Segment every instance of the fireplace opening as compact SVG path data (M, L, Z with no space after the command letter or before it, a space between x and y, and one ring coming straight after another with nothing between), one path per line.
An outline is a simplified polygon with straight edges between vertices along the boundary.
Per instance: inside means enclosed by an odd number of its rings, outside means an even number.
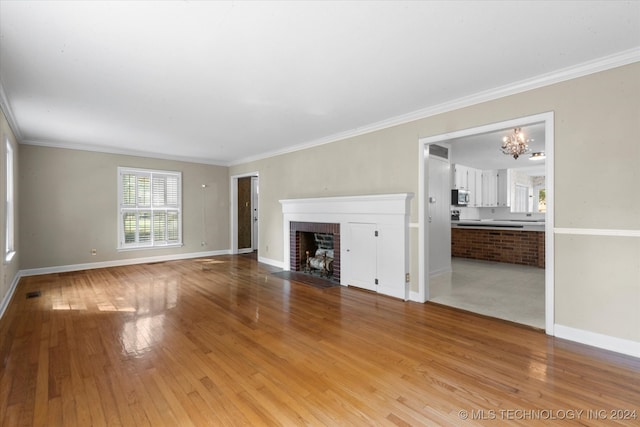
M300 244L299 249L300 263L303 272L314 274L318 274L322 277L332 278L333 274L334 250L334 239L333 234L324 233L300 232Z
M291 222L290 229L291 244L290 249L290 270L303 272L340 283L340 224L313 223L307 222Z

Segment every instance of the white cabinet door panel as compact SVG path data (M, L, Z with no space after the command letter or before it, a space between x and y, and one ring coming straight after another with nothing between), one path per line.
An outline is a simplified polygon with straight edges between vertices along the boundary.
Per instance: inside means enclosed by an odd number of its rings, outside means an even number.
M348 223L347 266L349 273L347 280L348 285L354 286L370 290L376 291L376 286L375 282L376 278L377 260L375 233L376 231L376 224L364 223Z
M379 236L377 242L377 272L378 286L377 291L380 293L403 299L408 299L408 284L404 281L405 270L404 255L401 249L403 247L405 238L404 233L404 229L402 225L382 225L378 224ZM447 204L447 213L449 213Z

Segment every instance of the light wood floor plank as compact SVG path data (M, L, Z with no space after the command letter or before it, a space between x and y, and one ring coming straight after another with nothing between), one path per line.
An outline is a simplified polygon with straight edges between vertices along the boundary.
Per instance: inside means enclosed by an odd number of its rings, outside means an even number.
M608 419L607 424L640 425L640 360L547 336L538 330L437 305L405 302L352 288L339 287L320 289L271 275L277 269L258 263L251 254L127 266L22 278L0 324L0 426L91 426L108 425L139 426L356 425L393 426L487 424L480 416L493 414L501 424L532 425L527 419L501 418L501 411L584 411L582 418L564 420L562 425L602 425L604 421L586 417L590 411L628 410L631 418L624 422ZM41 297L26 299L26 292L41 291ZM461 412L475 418L462 420Z

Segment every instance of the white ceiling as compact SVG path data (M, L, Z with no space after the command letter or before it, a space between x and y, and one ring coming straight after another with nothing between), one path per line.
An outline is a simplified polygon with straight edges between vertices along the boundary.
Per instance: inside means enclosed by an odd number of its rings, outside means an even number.
M640 1L515 2L435 1L272 2L125 1L0 1L0 95L21 142L195 160L207 163L232 164L296 147L312 145L380 126L459 100L632 50L637 60L640 43Z

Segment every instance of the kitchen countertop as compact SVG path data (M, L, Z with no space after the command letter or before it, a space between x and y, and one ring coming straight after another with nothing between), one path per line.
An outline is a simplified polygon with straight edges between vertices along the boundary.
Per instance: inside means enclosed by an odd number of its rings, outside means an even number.
M463 219L461 220L451 220L451 227L454 228L487 229L495 229L525 231L545 231L545 220L515 220L485 219L479 220L475 219Z

